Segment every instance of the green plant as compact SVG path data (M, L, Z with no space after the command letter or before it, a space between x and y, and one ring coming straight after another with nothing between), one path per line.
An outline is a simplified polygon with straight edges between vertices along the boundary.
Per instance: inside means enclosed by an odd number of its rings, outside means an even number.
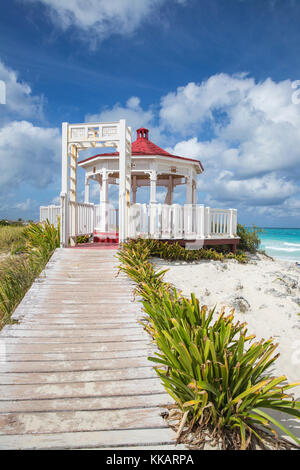
M208 310L206 306L202 306L192 293L190 300L183 296L174 288L163 281L164 271L155 272L153 265L148 261L149 254L157 244L152 242L147 247L141 243L135 244L131 242L123 245L123 250L117 254L121 264L120 269L137 282L136 290L141 298L146 315L141 322L157 344L159 352L149 359L159 364L156 370L167 391L174 399L182 420L189 426L183 437L197 434L201 436L207 429L216 440L222 441L223 448L251 449L258 445L264 447L265 443L284 446L289 446L286 442L271 435L270 431L274 433L274 426L278 426L299 444L299 440L279 422L275 420L267 410L282 411L296 418L300 418L300 402L296 402L286 392L297 384L287 384L285 376L273 377L268 371L279 355L273 355L277 346L270 340L250 343L256 336L248 335L246 325L234 321L233 311L226 317L223 310L215 321L215 309Z
M59 230L55 229L54 225L47 221L37 224L31 223L24 231L24 236L26 241L25 246L25 252L32 256L40 258L42 263L46 264L46 263L53 252L60 245L59 236Z
M193 261L197 261L201 259L210 259L218 261L222 261L225 259L235 259L241 263L245 263L247 259L245 254L240 251L236 254L229 252L224 253L218 252L212 248L208 249L188 250L178 244L178 242L170 243L159 240L144 239L140 238L141 239L130 240L127 244L128 247L135 247L140 252L144 250L148 250L148 257L158 257L162 259L171 260Z
M24 242L24 227L16 226L2 225L4 226L0 226L0 252L2 251L7 252L16 250L19 246L23 246Z
M216 322L212 321L212 311L207 311L206 307L199 307L198 301L192 296L191 301L183 298L177 305L177 314L169 318L170 327L161 326L161 320L156 318L157 312L151 316L151 332L161 352L156 354L151 360L166 367L156 369L168 393L173 397L182 413L186 413L189 430L199 431L203 427L208 427L216 438L221 440L226 448L236 446L242 449L255 446L268 437L261 429L270 430L271 424L277 425L300 444L299 440L270 415L265 409L283 411L300 419L300 403L293 402L285 392L298 384L286 384L286 376L272 377L267 371L277 358L272 355L276 347L271 340L255 342L246 349L245 344L254 336L247 336L246 326L234 322L232 313L226 318L222 312ZM145 309L150 316L151 309ZM161 309L166 310L163 302Z
M31 224L22 231L22 254L17 256L9 256L0 266L0 327L10 321L10 316L31 285L36 276L38 276L51 256L55 248L59 246L59 231L47 221L40 224Z
M89 237L90 239L89 235L79 235L81 236L77 236L76 243L79 244L85 243L89 242Z
M260 229L255 226L251 227L253 228L248 228L244 225L238 224L237 227L237 236L240 237L239 245L239 249L243 251L247 251L251 253L255 253L257 251L261 241L258 234L263 232L263 229Z

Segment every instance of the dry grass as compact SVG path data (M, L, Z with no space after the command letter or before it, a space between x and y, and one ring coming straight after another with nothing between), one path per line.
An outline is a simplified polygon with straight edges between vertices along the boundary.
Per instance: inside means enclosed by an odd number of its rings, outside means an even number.
M18 247L24 243L24 226L0 226L0 253L2 254L6 252L15 251Z
M0 227L0 250L2 250L2 255L7 255L0 262L0 329L6 324L11 322L11 315L16 307L22 299L34 280L40 273L46 264L56 247L59 246L59 232L50 223L46 222L41 224L31 224L25 228L8 226Z

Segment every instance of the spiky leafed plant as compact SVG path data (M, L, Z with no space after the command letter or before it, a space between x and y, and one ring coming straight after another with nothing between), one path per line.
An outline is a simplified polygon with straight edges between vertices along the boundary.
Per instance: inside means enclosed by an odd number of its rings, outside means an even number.
M256 336L247 334L246 324L234 322L233 312L226 317L223 311L215 321L214 310L208 310L206 306L200 307L199 302L193 294L190 300L182 296L171 286L163 282L164 271L156 273L154 267L147 260L149 253L144 244L141 252L133 243L124 246L124 250L117 255L122 263L120 268L136 281L138 292L144 300L143 304L146 315L143 321L145 328L156 342L160 352L150 359L164 367L156 369L167 391L174 399L178 407L188 424L188 432L201 434L205 430L223 443L223 448L253 448L258 444L262 446L267 442L270 446L279 442L276 438L270 439L270 431L274 433L276 426L294 439L296 445L300 445L299 440L294 435L272 416L272 411L281 411L300 420L300 402L296 402L286 392L298 384L286 384L286 376L273 377L268 371L278 356L273 356L276 346L272 340L249 343Z
M163 315L155 311L155 307L144 306L151 320L147 328L154 338L160 350L151 360L165 366L156 369L167 391L175 400L182 413L188 412L186 416L190 429L195 431L202 426L208 426L216 436L227 446L238 446L243 449L261 442L267 435L260 430L270 431L275 424L300 445L300 441L266 410L281 411L300 419L300 402L296 402L285 392L299 384L286 384L286 376L273 377L268 371L277 358L273 354L277 346L272 340L249 343L254 336L247 335L246 325L234 322L233 313L226 317L223 311L216 321L212 321L214 310L208 311L206 307L200 307L197 299L193 296L190 300L183 298L174 305L174 311L170 313L170 301L164 299L158 309ZM165 311L171 316L165 317Z
M18 304L21 300L35 278L41 271L49 259L56 247L59 246L59 231L51 224L48 221L41 224L31 224L23 230L23 240L22 255L15 257L8 258L2 265L0 276L0 327L9 321L10 316Z
M46 263L53 252L59 245L59 231L48 220L41 223L36 224L32 223L26 228L24 232L24 236L26 240L26 252L32 255L35 255L39 257Z
M149 257L158 257L162 259L169 260L196 261L203 259L209 259L218 261L222 261L225 259L235 259L241 263L245 263L247 259L245 254L241 252L235 254L218 252L211 248L209 249L187 250L176 242L171 244L162 240L134 239L136 240L131 240L125 244L124 248L129 249L134 249L141 253L147 251Z

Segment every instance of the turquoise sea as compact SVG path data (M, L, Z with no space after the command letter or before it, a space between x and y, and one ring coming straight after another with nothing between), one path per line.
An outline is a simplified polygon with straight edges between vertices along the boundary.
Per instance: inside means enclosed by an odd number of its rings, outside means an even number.
M296 262L300 262L300 228L263 228L264 232L259 234L261 241L260 249L263 249L268 254L273 257Z

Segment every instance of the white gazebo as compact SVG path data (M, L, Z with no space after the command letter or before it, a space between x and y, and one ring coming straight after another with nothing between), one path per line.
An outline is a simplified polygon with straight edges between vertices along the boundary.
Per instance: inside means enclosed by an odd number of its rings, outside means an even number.
M200 160L170 154L149 140L149 130L142 127L137 130L136 140L131 144L131 131L123 120L116 123L79 124L73 125L63 123L63 161L61 206L41 207L41 221L47 218L55 222L56 215L60 212L62 221L62 245L67 247L69 239L72 244L76 244L76 236L86 234L93 235L96 241L111 239L122 242L129 238L142 237L178 241L190 249L206 245L229 244L234 252L239 239L236 234L237 228L237 211L233 209L213 209L197 203L197 178L204 170ZM85 171L85 202L77 202L77 165ZM94 147L115 147L116 151L108 153L97 153L93 156L78 161L79 151ZM185 185L185 203L181 205L173 202L173 190L180 185ZM113 207L109 200L109 185L119 185L119 207ZM99 184L99 204L94 205L89 202L91 180ZM148 203L138 203L138 188L150 186L150 197ZM166 187L165 201L158 201L157 187Z
M156 145L149 140L149 130L145 128L139 128L137 131L137 139L132 143L131 150L131 201L133 205L137 203L137 194L138 188L150 186L150 195L149 204L157 204L157 187L167 187L164 205L173 205L173 192L175 187L179 185L186 185L186 204L197 204L197 175L203 171L202 163L198 160L172 155ZM89 203L89 188L91 180L99 182L100 208L100 212L95 229L98 233L104 233L116 230L117 218L112 217L114 210L109 201L109 185L119 185L119 152L98 154L79 162L78 165L85 170L85 203Z

